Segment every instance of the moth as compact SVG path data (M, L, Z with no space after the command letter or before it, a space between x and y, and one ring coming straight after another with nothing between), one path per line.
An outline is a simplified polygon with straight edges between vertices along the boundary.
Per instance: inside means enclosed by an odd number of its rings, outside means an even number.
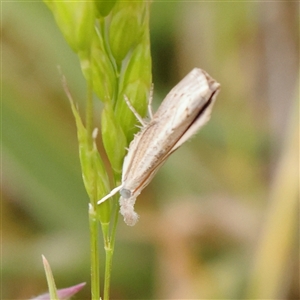
M120 212L123 216L126 224L131 226L135 225L138 219L138 215L134 210L134 205L137 197L141 192L150 182L156 173L170 155L197 132L210 118L211 112L221 85L218 83L203 70L199 68L195 68L187 75L171 90L163 101L155 114L152 114L151 105L152 96L150 96L148 109L151 120L147 123L139 116L126 97L125 100L142 125L141 130L136 134L129 147L127 155L124 160L122 171L122 178L121 185L115 188L107 195L96 203L101 204L118 192L120 193Z

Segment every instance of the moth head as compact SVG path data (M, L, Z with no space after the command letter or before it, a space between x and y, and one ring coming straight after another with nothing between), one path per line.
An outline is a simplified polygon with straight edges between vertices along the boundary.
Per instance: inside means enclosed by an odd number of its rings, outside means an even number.
M136 196L132 195L132 192L127 189L123 188L119 191L121 196L119 201L120 205L120 213L123 215L125 223L130 226L134 226L138 220L139 216L138 215L134 210L134 205L136 200Z
M128 199L132 197L132 192L128 189L123 188L120 190L120 194L123 199Z

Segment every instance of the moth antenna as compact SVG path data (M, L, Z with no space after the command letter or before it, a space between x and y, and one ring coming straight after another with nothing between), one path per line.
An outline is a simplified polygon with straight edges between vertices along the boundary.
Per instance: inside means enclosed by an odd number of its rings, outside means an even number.
M97 202L97 206L98 205L104 202L108 199L110 198L118 192L123 186L124 185L121 185L115 188L108 194Z
M140 123L141 123L142 127L145 127L146 125L146 124L143 119L135 109L130 102L130 101L126 95L124 95L124 98L126 103L129 108L133 113Z

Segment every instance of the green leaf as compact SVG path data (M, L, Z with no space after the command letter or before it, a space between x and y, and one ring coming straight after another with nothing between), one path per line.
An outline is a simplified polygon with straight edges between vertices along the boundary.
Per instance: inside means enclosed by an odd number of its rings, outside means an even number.
M111 11L115 4L116 4L117 0L96 0L95 3L97 9L100 15L103 17L107 16Z
M129 1L127 2L119 2L114 8L112 13L112 17L109 29L109 42L112 54L118 63L120 64L124 59L132 48L134 48L140 41L144 29L142 25L144 20L145 10L146 4L143 2L133 2Z
M119 124L115 116L111 105L107 104L102 112L102 127L101 125L102 130L102 134L103 142L106 152L108 156L113 170L116 174L121 174L123 161L126 151L127 141L122 129Z
M109 180L101 158L97 150L96 145L93 139L89 136L87 131L82 122L79 114L73 102L71 102L71 106L75 119L77 128L77 132L79 145L79 152L83 179L86 190L91 200L91 202L95 207L98 200L108 193L109 189Z
M57 293L57 291L55 283L51 269L49 264L46 258L42 255L43 263L46 275L48 287L49 291L50 299L57 300L59 300Z
M93 2L87 1L74 1L72 2L64 0L62 1L56 1L44 1L47 6L51 9L56 21L64 36L70 46L76 53L81 51L88 52L90 48L91 42L93 38L94 32L94 28L96 9Z
M104 44L103 38L98 31L93 41L91 52L91 65L90 63L92 78L92 84L93 88L100 100L104 102L108 102L113 101L116 90L116 75L111 61L105 49ZM89 73L88 69L87 72L84 72L86 78L88 79Z

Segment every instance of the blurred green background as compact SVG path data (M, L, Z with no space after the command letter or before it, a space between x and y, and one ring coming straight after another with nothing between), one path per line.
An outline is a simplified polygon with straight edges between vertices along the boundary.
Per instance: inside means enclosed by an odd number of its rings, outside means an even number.
M210 122L200 133L173 155L138 199L136 207L141 219L134 228L124 225L120 217L114 261L111 297L117 299L299 299L299 190L299 118L298 80L299 72L299 2L163 2L153 1L151 11L151 35L153 63L154 106L157 107L169 90L194 67L203 68L222 85ZM41 256L45 255L51 266L59 289L87 280L88 284L76 299L89 299L89 261L88 200L81 178L75 125L68 101L63 91L57 65L61 67L76 101L83 114L85 101L85 84L77 58L65 42L48 9L42 2L2 2L2 85L1 144L2 148L1 223L2 228L1 247L1 299L27 299L47 291ZM95 126L99 126L101 104L96 100L97 112Z

